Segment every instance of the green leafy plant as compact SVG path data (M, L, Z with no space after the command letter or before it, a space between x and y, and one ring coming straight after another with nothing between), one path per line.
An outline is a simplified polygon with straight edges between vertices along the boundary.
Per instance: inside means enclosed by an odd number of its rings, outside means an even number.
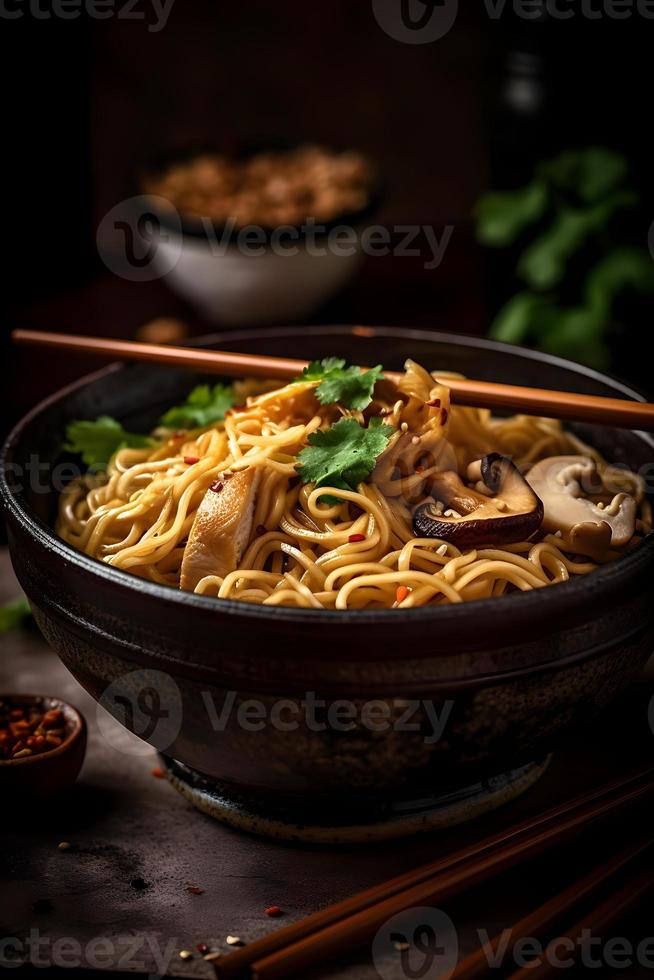
M639 194L628 185L629 169L623 156L603 147L590 147L563 153L538 165L531 181L524 187L511 191L487 193L478 203L475 211L478 241L491 248L523 247L516 264L516 276L526 287L508 300L496 316L490 331L493 337L510 343L530 343L547 351L572 357L597 367L606 367L610 361L609 338L616 319L616 302L624 292L654 293L654 262L646 249L625 242L622 226L625 215L639 203Z
M196 386L189 394L185 402L168 410L162 417L160 421L162 426L175 429L190 428L202 428L224 419L226 413L232 406L234 402L234 392L231 387L218 383L212 387L207 384Z
M105 468L113 455L121 448L145 448L156 444L155 440L143 435L129 432L124 429L120 422L108 416L101 416L95 420L79 420L69 423L66 430L67 441L63 448L71 452L80 454L84 462L91 468Z
M390 426L383 424L380 418L371 418L368 428L361 425L355 418L343 418L326 430L319 430L309 435L308 444L299 454L297 469L303 483L313 483L317 486L330 486L353 491L371 475L378 457L384 450L394 430Z
M24 596L22 596L0 607L0 633L6 633L19 628L28 620L31 615L31 610L27 600Z
M331 357L311 362L296 381L321 381L316 390L316 396L322 404L339 404L351 409L362 411L371 403L375 383L383 377L381 364L365 372L356 366L347 366L345 360L339 358Z

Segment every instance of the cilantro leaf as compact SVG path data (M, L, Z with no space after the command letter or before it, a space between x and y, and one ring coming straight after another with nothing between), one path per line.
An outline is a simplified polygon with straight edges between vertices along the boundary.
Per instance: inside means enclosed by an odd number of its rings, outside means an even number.
M295 379L296 382L305 381L316 381L324 379L328 373L334 370L342 369L346 366L346 361L342 359L334 357L329 357L321 360L311 361L309 365L304 369L301 376Z
M311 362L296 381L322 381L316 389L316 395L321 404L332 404L337 403L354 410L363 410L371 402L375 383L383 377L381 364L363 373L358 366L347 366L344 360L334 357Z
M373 470L378 456L383 452L394 431L392 427L383 424L380 418L372 418L367 429L354 419L343 418L327 430L313 432L308 439L309 445L299 453L297 469L304 483L315 483L318 487L326 485L356 491L359 484L367 479Z
M23 596L0 607L0 633L6 633L22 626L24 622L31 614L31 610L26 598Z
M226 412L234 404L234 392L232 388L219 383L211 387L207 385L199 385L192 390L184 403L168 410L161 418L160 422L162 426L175 429L187 427L202 428L224 419Z
M90 467L105 467L118 449L127 447L132 448L145 448L156 444L155 440L143 435L127 432L118 421L108 416L100 416L96 421L82 420L74 421L68 424L66 431L67 442L63 447L68 451L81 454L83 461Z

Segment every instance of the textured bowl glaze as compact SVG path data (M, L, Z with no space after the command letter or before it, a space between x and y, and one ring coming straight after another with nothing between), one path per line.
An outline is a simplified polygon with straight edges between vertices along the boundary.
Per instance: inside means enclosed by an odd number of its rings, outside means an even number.
M67 420L106 413L144 431L198 379L187 374L148 366L112 366L58 393L21 421L5 445L1 488L14 566L45 636L80 682L116 716L170 757L219 783L225 793L273 815L292 813L296 819L350 823L395 807L417 808L452 787L542 759L566 732L602 710L645 663L654 645L654 614L651 589L654 537L625 557L573 582L524 594L431 609L335 612L259 606L193 595L146 582L78 553L52 533L55 493L35 492L21 474L32 456L55 463ZM319 327L240 332L211 337L208 342L226 349L311 357L340 355L355 363L378 363L397 370L408 355L429 367L452 370L483 379L638 398L620 383L572 363L485 341L395 328ZM640 469L654 461L654 443L649 436L616 429L577 426L575 430L615 461ZM344 699L356 706L356 717L343 729L327 723L330 707ZM371 700L382 702L389 717L374 731L358 711ZM307 720L306 693L320 701ZM436 739L431 710L445 723Z

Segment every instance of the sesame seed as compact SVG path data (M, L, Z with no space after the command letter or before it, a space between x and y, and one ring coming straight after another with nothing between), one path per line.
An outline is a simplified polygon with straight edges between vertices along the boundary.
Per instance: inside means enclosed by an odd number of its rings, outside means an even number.
M71 848L71 844L67 841L63 841L58 844L58 849L61 851L65 851L70 849Z
M185 961L191 959L193 956L192 951L184 949L179 952L179 958Z
M237 946L244 945L240 937L231 935L228 935L225 940L226 944L232 946Z

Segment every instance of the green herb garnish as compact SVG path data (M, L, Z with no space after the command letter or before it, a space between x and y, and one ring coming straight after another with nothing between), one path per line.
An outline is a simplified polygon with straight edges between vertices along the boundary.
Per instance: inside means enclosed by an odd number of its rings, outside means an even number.
M360 411L366 408L371 402L375 383L383 377L381 364L363 373L358 366L347 366L345 361L339 358L330 357L319 361L312 361L296 381L321 381L316 390L316 395L321 404L339 404L348 408Z
M207 385L199 385L192 390L184 403L168 410L161 418L160 422L162 426L175 429L188 428L203 428L224 419L226 413L232 406L234 402L234 390L230 387L219 383L211 387Z
M68 424L66 431L67 442L63 448L70 452L81 454L83 460L89 467L105 467L118 449L125 448L145 448L156 444L155 440L143 435L126 431L118 421L108 416L100 416L96 421L81 420L75 421Z
M31 615L31 610L26 598L23 596L0 607L0 633L6 633L18 628L23 625L24 621Z
M375 466L377 458L385 449L395 429L382 423L380 418L372 418L367 428L354 419L343 418L327 430L313 432L308 439L309 445L299 453L297 469L304 483L314 483L318 486L330 486L353 491L370 476Z

